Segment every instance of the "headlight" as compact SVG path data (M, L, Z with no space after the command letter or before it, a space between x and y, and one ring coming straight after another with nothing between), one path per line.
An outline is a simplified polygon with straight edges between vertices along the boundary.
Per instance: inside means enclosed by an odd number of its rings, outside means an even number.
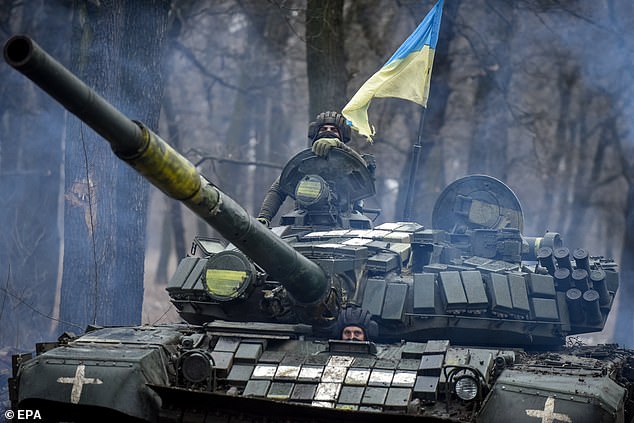
M192 383L199 383L205 381L211 375L212 364L210 358L201 352L195 352L190 354L184 358L181 364L181 368L183 376L186 380Z
M229 301L238 298L248 289L255 277L255 269L253 265L245 255L239 251L233 251L230 250L217 253L208 259L206 266L205 279L207 291L211 297L218 301Z
M307 175L298 182L295 192L295 199L298 204L303 207L309 207L326 204L328 203L330 195L328 184L324 179L316 175Z
M465 401L470 401L474 399L478 394L479 387L477 381L471 376L462 376L455 381L455 392L457 396L461 399Z

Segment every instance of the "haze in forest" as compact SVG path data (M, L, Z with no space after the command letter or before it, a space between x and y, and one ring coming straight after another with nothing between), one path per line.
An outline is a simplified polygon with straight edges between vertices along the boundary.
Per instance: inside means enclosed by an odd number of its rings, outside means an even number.
M430 228L433 201L447 184L466 174L485 173L500 179L515 191L524 209L524 235L539 236L548 231L560 232L566 246L616 258L622 271L618 313L612 312L606 330L590 340L634 346L632 277L634 273L634 124L632 55L634 8L629 0L550 2L534 0L446 1L434 66L423 137L423 155L416 184L415 220ZM110 33L93 32L89 40L81 16L98 17L112 2L84 2L76 9L70 1L28 1L0 1L0 31L3 41L17 33L29 34L58 60L93 79L99 91L131 117L145 121L201 169L208 178L254 214L285 161L308 145L307 124L320 107L342 107L367 78L380 68L433 5L435 1L322 1L335 16L315 10L313 1L154 1L146 16L138 6L116 5L128 13ZM164 290L178 259L186 255L193 234L214 236L213 232L184 208L111 162L109 147L4 62L0 66L0 244L0 387L6 387L11 352L32 350L35 342L56 339L62 329L80 332L88 322L102 325L163 322L178 319ZM383 209L375 224L402 218L409 151L417 135L421 107L401 100L374 99L369 115L378 132L372 145L356 137L350 145L377 158L376 197L366 201L368 207ZM307 24L325 28L340 19L343 42L316 48L317 42L306 35ZM121 225L143 223L140 233L97 231L100 224ZM117 321L116 307L134 299L138 302L127 321ZM87 289L78 298L64 303L65 282ZM70 254L97 264L85 272L68 265ZM59 304L90 317L65 320ZM113 42L135 49L123 61ZM326 70L309 68L306 63L323 63L337 57ZM125 286L96 283L105 277L126 282ZM146 44L153 47L156 60L141 54ZM78 240L94 231L99 239L82 244ZM331 105L315 93L333 91ZM89 45L83 56L68 47ZM124 25L143 15L144 25ZM67 237L81 228L81 237Z

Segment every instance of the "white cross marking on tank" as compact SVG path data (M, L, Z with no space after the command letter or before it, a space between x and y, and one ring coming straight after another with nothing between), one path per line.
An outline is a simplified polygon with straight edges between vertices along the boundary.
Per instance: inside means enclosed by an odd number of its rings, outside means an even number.
M81 364L78 366L74 377L59 377L57 380L58 383L72 384L71 397L71 403L78 404L84 384L101 384L103 383L100 379L96 378L85 378L85 365Z
M572 419L567 415L560 413L554 413L555 397L548 397L546 400L544 410L526 410L526 414L532 417L541 418L541 423L553 423L556 421L568 423L572 423Z

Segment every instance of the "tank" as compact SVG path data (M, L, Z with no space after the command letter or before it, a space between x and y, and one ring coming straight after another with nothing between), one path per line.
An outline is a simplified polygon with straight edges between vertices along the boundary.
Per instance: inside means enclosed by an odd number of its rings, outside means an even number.
M13 356L13 376L9 382L12 409L53 421L120 420L159 422L333 421L460 422L631 422L634 417L631 386L634 376L632 351L613 345L585 345L575 336L602 331L618 290L619 274L615 261L581 248L565 247L561 235L551 232L533 237L523 235L523 215L518 198L504 183L487 175L471 175L453 182L442 192L433 208L431 229L414 222L372 223L378 211L363 208L363 200L375 194L373 176L360 156L334 148L325 159L303 150L290 160L280 176L280 188L295 200L296 210L281 217L281 226L268 229L197 171L192 164L141 123L128 119L26 37L16 35L5 44L4 59L106 139L116 154L166 194L182 202L223 236L224 240L196 237L168 284L167 291L184 322L179 324L127 327L89 327L82 336L64 334L55 342L37 344L35 355ZM341 340L341 311L359 307L371 314L374 327L365 341Z

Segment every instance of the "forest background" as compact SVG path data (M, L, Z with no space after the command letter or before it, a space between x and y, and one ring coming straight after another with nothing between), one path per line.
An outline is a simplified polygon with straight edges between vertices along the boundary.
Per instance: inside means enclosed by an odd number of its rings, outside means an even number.
M130 117L144 122L190 159L211 180L255 215L268 187L288 159L308 145L307 124L320 110L340 110L362 83L381 67L436 2L429 0L307 0L150 0L142 1L0 0L0 39L6 40L13 34L24 32ZM447 184L466 174L485 173L500 179L515 191L524 209L524 235L539 236L550 230L562 234L565 245L618 259L622 276L616 313L612 312L605 330L590 340L634 346L634 290L631 284L634 268L634 4L629 0L446 0L437 48L423 135L423 150L416 185L414 219L429 228L434 201ZM82 332L86 325L149 324L179 320L164 289L179 259L187 253L193 235L215 235L199 218L149 185L114 157L107 144L5 63L0 64L0 360L0 391L5 391L12 353L32 350L35 342L55 339L63 331ZM370 119L378 132L372 145L357 136L350 145L377 158L376 195L366 206L383 209L377 223L402 219L411 146L417 137L421 106L397 99L376 99L370 108Z

